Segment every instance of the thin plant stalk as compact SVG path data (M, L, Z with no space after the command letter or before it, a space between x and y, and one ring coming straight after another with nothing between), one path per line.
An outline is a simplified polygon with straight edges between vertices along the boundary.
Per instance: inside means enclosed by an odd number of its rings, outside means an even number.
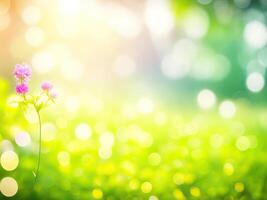
M38 156L37 167L35 173L35 182L36 184L39 172L40 163L41 157L41 151L42 145L41 141L42 135L42 126L40 114L40 110L39 112L37 108L36 111L38 117L39 131L39 149Z

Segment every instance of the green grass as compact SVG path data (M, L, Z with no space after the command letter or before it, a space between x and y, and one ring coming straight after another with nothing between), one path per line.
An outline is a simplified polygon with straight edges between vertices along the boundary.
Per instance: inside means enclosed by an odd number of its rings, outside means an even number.
M89 106L89 99L80 99L79 109L70 112L66 107L62 98L56 104L43 111L44 137L51 140L43 140L43 146L39 178L37 185L33 186L34 178L32 172L35 168L37 160L38 128L37 124L25 119L23 112L18 108L10 106L7 83L1 80L0 127L0 141L9 140L19 157L19 166L13 171L6 171L2 168L0 172L1 178L8 176L15 178L18 183L19 191L12 199L94 199L98 196L104 199L154 199L150 196L155 196L161 199L264 199L267 192L267 165L266 161L267 143L266 109L256 108L244 103L237 101L237 114L233 119L227 120L221 118L216 109L209 112L203 112L197 109L189 111L178 106L161 109L156 107L153 113L145 115L132 111L133 116L128 118L122 113L123 104L103 100L103 109L98 111ZM111 157L105 160L99 156L100 142L100 136L107 131L114 135L114 143ZM19 146L15 143L14 136L19 130L27 131L31 135L32 145L25 148ZM75 135L75 129L81 123L86 123L93 129L90 139L83 141L78 139ZM59 152L65 152L59 163L58 157ZM5 199L2 193L0 199ZM151 190L149 182L152 186Z

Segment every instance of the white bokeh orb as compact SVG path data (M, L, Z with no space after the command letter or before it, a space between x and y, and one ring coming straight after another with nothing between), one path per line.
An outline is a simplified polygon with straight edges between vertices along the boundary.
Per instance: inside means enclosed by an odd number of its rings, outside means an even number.
M216 97L213 91L212 91L208 89L204 89L200 91L197 97L197 102L199 107L203 109L207 109L211 108L215 105L216 101Z
M260 48L264 46L267 42L267 29L265 25L262 22L255 20L251 21L245 26L244 34L244 38L248 45L254 48Z
M21 147L25 147L29 145L31 143L31 139L30 135L26 132L20 132L16 134L15 137L15 141L17 145Z
M86 140L90 138L92 133L92 129L90 128L88 124L84 123L83 123L81 124L80 124L76 127L75 132L77 138L81 140Z
M263 88L265 84L265 82L264 78L262 74L257 72L253 72L255 73L251 73L247 78L246 83L247 87L250 91L255 93L260 92Z
M223 101L220 105L219 109L219 113L223 118L228 119L233 118L235 116L236 112L236 108L235 104L231 101L230 100L227 100Z

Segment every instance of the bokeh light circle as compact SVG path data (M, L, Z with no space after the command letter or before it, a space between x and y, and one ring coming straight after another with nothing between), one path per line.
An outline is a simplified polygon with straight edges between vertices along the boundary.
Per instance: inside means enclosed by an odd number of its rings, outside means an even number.
M31 5L28 6L23 10L21 15L24 22L28 25L33 25L37 23L38 23L41 18L41 11L39 7Z
M70 156L68 152L62 151L58 153L57 157L58 161L61 166L66 167L70 165Z
M240 193L244 191L245 187L243 183L242 182L238 182L234 184L234 188L237 192L241 192Z
M100 137L100 140L101 146L109 148L113 146L114 142L114 138L113 134L109 132L107 132L103 133Z
M147 182L143 182L141 186L141 189L143 193L150 193L152 190L152 184L150 182L146 181Z
M192 38L199 39L205 36L208 31L209 27L209 17L205 10L204 10L200 8L196 8L189 10L183 22L184 29L187 35Z
M246 83L247 87L250 91L255 93L260 92L263 88L265 84L265 81L263 75L257 72L253 72L255 73L251 73L247 78Z
M30 45L34 47L40 46L43 43L45 35L44 36L44 31L39 27L35 26L37 27L31 27L26 31L25 36L26 42Z
M264 46L267 42L267 29L265 25L262 22L255 20L251 21L245 26L244 34L244 38L245 40L251 47L256 48L260 48Z
M197 187L191 187L190 192L193 197L200 197L201 196L201 192L199 188Z
M94 189L92 192L92 196L96 199L102 199L103 195L103 193L101 189Z
M169 5L167 1L157 0L147 0L146 2L144 15L146 24L150 31L152 35L153 36L157 38L163 38L167 36L174 27L174 19L171 13L170 5Z
M205 89L200 91L197 97L197 102L200 108L204 109L208 109L214 106L216 102L216 97L213 91L212 91L208 89Z
M31 139L30 135L26 132L20 132L16 134L15 137L15 141L17 145L21 147L25 147L29 145L31 143Z
M0 190L3 195L7 197L11 197L15 195L17 193L18 189L18 185L16 181L16 180L11 177L5 177L1 180L0 185Z
M225 175L229 176L233 175L234 171L234 167L231 163L227 162L229 163L225 163L223 169L223 170L225 174Z
M86 140L90 138L92 133L92 129L91 128L88 124L84 123L82 123L78 125L75 130L76 137L81 140Z
M98 151L100 158L101 158L105 160L110 158L112 155L112 149L109 147L102 147L99 149L99 153Z
M157 196L153 195L149 197L149 200L159 200L159 198Z
M161 161L161 157L160 154L156 153L151 153L148 158L148 160L150 164L150 165L155 166L159 165Z
M231 101L229 100L225 100L225 101L221 103L219 108L219 112L222 117L226 119L230 119L230 118L234 117L234 116L236 112L236 108L235 104Z
M11 171L16 169L19 163L19 159L16 153L13 151L7 150L9 151L4 151L1 156L1 164L3 168L7 171Z
M251 141L250 143L250 141L248 137L244 136L240 136L237 140L236 143L236 147L241 151L245 151L249 149Z

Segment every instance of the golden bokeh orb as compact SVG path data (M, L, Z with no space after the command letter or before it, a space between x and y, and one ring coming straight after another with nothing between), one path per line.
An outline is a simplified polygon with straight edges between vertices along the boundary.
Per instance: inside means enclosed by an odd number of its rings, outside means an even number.
M16 181L16 180L11 177L5 177L1 180L0 185L0 190L3 195L7 197L11 197L15 195L17 193L18 189L18 185Z
M7 171L11 171L16 169L19 163L19 159L17 155L14 151L9 150L7 151L6 151L2 153L0 161L3 168Z

